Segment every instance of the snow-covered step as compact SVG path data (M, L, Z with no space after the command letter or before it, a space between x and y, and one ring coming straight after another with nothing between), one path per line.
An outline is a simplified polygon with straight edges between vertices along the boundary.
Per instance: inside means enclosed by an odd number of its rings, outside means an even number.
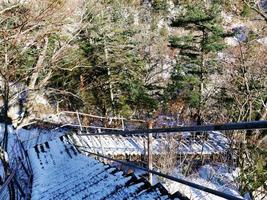
M68 200L95 199L93 200L104 199L168 199L168 196L163 196L159 190L150 190L146 187L144 187L145 183L141 182L134 182L133 176L126 176L121 172L90 157L81 154L68 142L66 138L61 137L52 141L40 144L28 150L28 152L31 162L34 176L33 177L32 200L54 200L52 199Z
M144 146L146 145L147 139L145 136L130 136L132 137L118 136L106 135L102 136L88 135L77 135L75 134L70 136L70 138L76 145L85 147L88 150L92 152L98 152L107 155L111 155L115 156L120 155L128 155L139 156L143 155L145 151ZM214 153L225 153L225 151L228 147L228 142L225 137L222 133L218 133L210 132L209 138L205 140L198 138L194 138L186 135L189 133L184 133L182 137L181 141L176 141L177 147L177 154L205 154L210 155ZM169 141L164 137L155 137L152 144L153 148L153 155L161 154L164 149L164 147ZM217 134L215 138L211 137L215 134Z
M128 187L124 187L119 190L115 193L113 193L110 195L105 198L111 200L114 199L118 200L129 199L131 197L135 197L137 195L144 185L144 183L136 183L138 184L134 184Z

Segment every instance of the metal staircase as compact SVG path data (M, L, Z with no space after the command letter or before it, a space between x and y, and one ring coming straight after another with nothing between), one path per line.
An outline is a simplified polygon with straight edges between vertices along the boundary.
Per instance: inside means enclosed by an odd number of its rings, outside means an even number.
M106 199L170 199L170 196L163 189L157 186L155 187L150 187L149 183L142 179L138 179L133 175L125 175L120 171L113 167L104 164L91 157L88 157L79 153L77 149L69 143L65 136L46 143L38 145L28 151L33 170L33 181L32 198L33 200L72 199L96 199L94 200Z

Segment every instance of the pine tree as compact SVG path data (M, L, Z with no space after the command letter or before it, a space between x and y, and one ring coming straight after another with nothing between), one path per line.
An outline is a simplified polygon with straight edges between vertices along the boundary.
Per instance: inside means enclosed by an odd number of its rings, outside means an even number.
M212 1L208 4L202 1L198 1L190 4L183 5L180 13L172 22L172 27L183 28L186 34L184 34L177 36L172 36L170 39L171 46L180 50L177 61L177 65L172 72L172 82L169 87L169 92L172 98L177 98L179 97L183 99L187 102L189 107L196 110L194 115L199 125L204 121L202 114L205 104L205 92L209 74L216 70L216 60L214 56L216 52L221 51L224 47L223 41L224 33L221 26L220 13L220 6L219 1Z
M90 21L90 24L84 32L80 35L81 40L80 45L92 68L80 72L84 77L86 88L82 93L90 102L96 105L96 107L102 115L115 115L119 114L127 116L131 114L137 109L142 110L142 108L153 109L157 103L149 96L147 88L145 87L144 80L146 61L142 56L142 52L140 40L138 40L141 30L138 24L134 24L134 16L136 11L130 6L121 1L111 2L106 3L102 2L98 3L99 10L94 13L94 16L90 16L86 21Z

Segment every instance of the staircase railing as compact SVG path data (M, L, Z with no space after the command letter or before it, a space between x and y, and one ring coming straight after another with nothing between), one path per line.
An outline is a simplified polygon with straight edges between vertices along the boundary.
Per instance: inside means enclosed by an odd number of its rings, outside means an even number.
M194 182L168 175L157 170L159 169L154 169L151 163L152 159L148 159L148 163L146 167L139 166L130 162L119 160L103 154L104 148L100 149L102 153L89 151L90 147L84 140L84 136L88 137L93 136L117 136L130 137L138 135L139 136L146 136L147 140L148 151L148 155L153 155L153 151L152 146L154 137L158 136L162 134L172 136L178 133L191 132L201 135L206 136L207 132L218 131L246 131L262 129L267 129L267 121L257 121L253 122L244 122L236 123L218 124L214 124L198 126L175 127L171 128L150 129L127 131L120 131L116 130L104 132L95 131L91 133L87 131L82 130L78 127L76 127L79 131L75 134L81 142L77 142L73 141L74 145L82 152L108 160L113 161L132 168L142 170L151 174L165 178L199 190L227 199L239 200L243 199L214 189L209 188L199 184L194 183ZM72 134L74 133L67 132L65 134Z
M197 126L179 127L173 128L147 129L143 130L123 131L119 131L96 133L88 133L80 131L81 132L75 135L82 141L75 145L80 151L90 155L96 156L102 158L119 163L123 165L128 166L132 168L142 170L151 174L155 175L177 182L196 189L218 196L226 199L237 200L243 199L223 192L200 185L184 179L168 175L157 170L153 168L151 163L152 158L148 159L147 167L142 167L132 163L112 158L112 157L103 154L103 148L102 153L89 151L90 147L84 140L83 136L89 137L92 136L125 136L125 137L137 135L142 136L147 136L148 156L153 154L152 149L153 135L165 134L170 135L174 135L178 133L187 132L194 132L200 134L210 131L228 131L247 130L267 129L267 121L254 121L256 122L251 122L231 123L223 124L207 125Z

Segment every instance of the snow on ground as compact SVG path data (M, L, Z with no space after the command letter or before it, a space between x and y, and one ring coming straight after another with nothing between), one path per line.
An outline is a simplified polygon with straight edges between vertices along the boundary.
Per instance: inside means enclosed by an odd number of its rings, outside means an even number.
M18 156L20 156L21 153L19 147L19 143L17 141L17 137L16 133L14 129L11 125L8 125L7 129L8 131L8 146L7 150L6 155L7 156L10 163L9 163L11 168L15 168L15 166L13 165L17 164L14 162ZM0 141L4 140L3 139L5 127L4 124L0 124Z
M117 170L94 159L81 154L61 136L61 140L59 139L54 140L41 145L38 145L33 148L28 150L29 156L32 164L34 177L33 176L32 200L67 199L94 199L96 200L105 198L106 199L152 199L168 199L168 196L162 196L158 189L153 190L149 190L142 188L145 184L141 182L137 183L131 182L131 176L124 176L122 172Z
M242 198L239 194L237 184L233 181L238 175L238 170L229 169L229 167L225 165L212 166L210 165L206 165L201 167L197 173L186 177L181 174L178 170L174 171L173 174L175 176L206 187L226 193L237 197ZM172 194L178 191L188 197L192 200L199 200L197 199L206 200L223 200L225 199L200 190L169 180L167 180L164 185L171 194Z
M59 129L51 131L50 130L42 129L37 128L28 130L22 128L17 130L17 134L19 138L22 142L26 150L31 148L35 146L37 144L41 144L47 141L50 141L63 135L65 135L68 130L66 129Z
M7 152L4 152L6 157L7 162L8 161L10 173L16 171L15 176L16 180L19 185L23 190L26 194L29 190L28 184L29 182L29 177L26 173L25 171L30 172L30 168L24 153L21 147L22 147L20 142L19 141L16 133L14 129L11 125L8 125L8 145ZM9 199L8 187L5 187L0 194L0 199ZM2 162L0 162L0 175L2 180L6 180L5 179L9 174L4 174L4 169L2 165ZM4 133L5 128L4 124L0 124L0 137L2 141ZM14 192L18 192L16 187Z

